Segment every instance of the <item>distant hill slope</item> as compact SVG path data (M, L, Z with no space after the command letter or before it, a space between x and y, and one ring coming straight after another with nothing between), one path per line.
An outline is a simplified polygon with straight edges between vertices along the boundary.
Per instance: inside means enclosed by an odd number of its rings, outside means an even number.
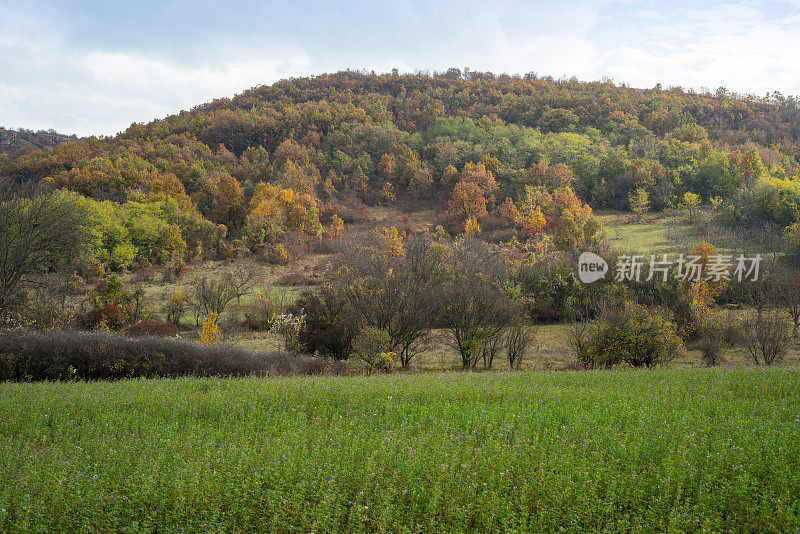
M34 150L49 147L56 146L62 143L78 140L78 136L61 134L51 130L44 131L44 130L35 131L24 129L7 129L0 126L0 152L12 154L21 154L30 152Z
M0 153L0 182L37 184L40 189L65 188L93 199L124 202L172 198L209 221L226 227L227 239L274 245L285 233L303 229L316 237L320 223L350 221L359 203L388 205L407 200L426 203L447 214L441 221L449 232L464 232L468 221L475 230L522 228L529 234L556 229L566 206L577 209L580 203L626 211L635 192L654 212L673 207L687 199L714 205L731 221L757 226L769 222L783 229L800 220L800 100L777 93L760 97L732 93L723 88L703 94L678 88L633 88L608 81L556 80L550 77L498 75L452 69L431 75L347 71L286 80L254 88L148 123L135 123L115 137L89 137L62 144L67 138L54 133L0 130L1 144L58 146L10 155ZM583 210L567 222L581 226L588 218Z

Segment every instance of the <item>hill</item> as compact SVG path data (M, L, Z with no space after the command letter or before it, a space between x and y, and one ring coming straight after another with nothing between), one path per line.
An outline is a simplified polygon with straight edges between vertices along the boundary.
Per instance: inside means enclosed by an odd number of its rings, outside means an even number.
M388 282L410 284L396 289L412 311L429 305L411 300L423 281L405 255L430 259L431 279L473 277L477 285L487 281L483 268L493 270L484 296L491 300L500 292L534 322L566 320L583 290L574 277L575 258L583 250L610 255L630 244L650 252L703 251L703 258L717 257L717 251L785 254L790 259L800 258L800 117L796 99L775 94L762 98L719 91L701 94L676 88L637 89L611 83L499 75L453 70L431 76L346 72L280 81L128 129L115 137L89 137L15 156L0 155L0 189L9 198L23 191L52 192L80 211L89 230L87 251L66 267L78 279L60 282L78 297L69 314L62 303L39 301L47 312L32 305L37 294L7 289L4 299L40 327L76 316L80 327L122 329L159 312L141 304L146 297L158 303L162 316L180 325L190 308L195 323L182 325L194 335L211 308L198 303L211 290L230 294L228 280L238 279L235 309L225 321L269 331L273 311L291 311L292 302L271 303L266 294L277 283L292 287L291 300L312 285L333 282L324 272L341 251L345 269L357 280L339 279L344 299L356 298L344 289L370 279L379 295ZM709 306L716 302L732 306L753 304L747 288L715 286L704 296L688 285L673 284L669 292L633 285L629 300L671 309L682 337L695 342ZM463 366L475 365L471 345L458 342ZM432 284L430 298L473 298L468 295L440 294L444 284ZM477 248L454 239L465 235L484 242ZM258 279L260 291L241 302L242 287L252 290ZM309 339L304 349L319 353L321 338ZM321 303L305 295L305 310ZM433 317L418 333L445 319ZM638 220L634 227L624 228L627 217ZM381 331L385 322L370 316ZM125 275L122 290L115 274ZM247 277L251 264L261 266ZM239 271L227 269L233 259Z
M715 198L728 221L744 224L772 224L781 229L797 222L800 191L797 180L800 121L797 99L775 94L762 98L719 91L701 94L676 88L637 89L611 83L497 75L453 69L433 76L345 72L288 80L247 90L231 99L221 99L145 124L134 124L116 138L87 138L0 160L0 180L7 184L34 183L41 189L65 188L92 199L125 203L174 200L185 215L179 225L185 242L194 231L186 221L202 219L220 227L226 242L238 240L255 250L284 241L287 231L316 236L328 225L357 220L360 202L389 204L416 199L439 208L443 226L450 232L461 233L472 218L483 229L522 233L556 232L564 206L628 209L630 194L642 190L652 211L679 205L688 191L705 203ZM126 266L157 259L129 251L125 258L103 260L109 265ZM550 201L532 190L549 187ZM552 193L561 187L563 199L554 201ZM219 236L205 245L219 250ZM575 212L578 226L590 219Z
M16 155L27 153L39 149L56 146L63 143L74 141L78 139L75 135L70 136L58 133L52 130L45 131L43 130L35 131L23 129L7 129L0 126L0 152Z

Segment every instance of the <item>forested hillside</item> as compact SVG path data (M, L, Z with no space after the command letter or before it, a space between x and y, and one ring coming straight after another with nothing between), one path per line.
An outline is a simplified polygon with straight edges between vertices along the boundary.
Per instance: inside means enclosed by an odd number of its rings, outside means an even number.
M80 195L91 214L95 230L94 255L110 270L212 253L218 255L242 246L270 258L303 253L302 247L287 252L285 244L337 236L366 204L423 203L435 207L444 232L524 239L550 232L561 250L573 249L599 239L602 229L587 206L659 210L684 204L711 203L723 222L740 225L770 225L787 230L787 239L798 239L800 116L797 100L777 94L762 98L732 94L724 89L704 94L675 89L636 89L607 82L583 82L530 76L518 77L454 70L432 76L347 72L281 81L145 124L134 124L115 138L88 138L15 156L0 155L0 176L5 183L34 185L39 190L65 189Z
M55 146L64 142L74 141L78 139L75 135L69 136L58 133L52 130L45 131L43 130L35 131L23 129L7 129L0 126L0 153L7 153L14 156L30 152L37 149Z

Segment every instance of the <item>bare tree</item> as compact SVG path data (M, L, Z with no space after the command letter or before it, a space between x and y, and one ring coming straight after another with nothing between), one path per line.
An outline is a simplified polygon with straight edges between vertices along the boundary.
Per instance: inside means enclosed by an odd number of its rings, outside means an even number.
M255 272L253 268L243 264L238 263L234 265L225 273L224 278L230 287L237 301L237 305L241 305L241 297L249 294L255 284Z
M597 284L581 287L577 293L568 297L564 313L569 321L568 331L568 342L576 356L578 363L584 367L592 368L595 364L589 355L588 346L588 341L593 331L592 320L601 314L612 298L609 294L609 287Z
M473 369L484 353L484 347L507 328L516 314L515 305L503 292L500 283L505 275L505 266L497 255L492 254L485 243L469 239L462 239L455 242L450 251L448 276L442 285L442 322L451 333L454 346L461 356L463 369Z
M505 337L504 332L501 328L500 330L495 331L493 335L484 341L481 350L481 354L483 361L484 369L491 369L495 358L500 353Z
M780 312L773 311L757 312L744 320L742 324L746 339L746 345L751 357L756 364L772 365L783 357L788 347L790 326L787 320Z
M522 363L526 351L528 347L533 340L534 336L530 330L521 320L516 320L508 330L506 337L506 353L510 369L519 369Z
M63 267L84 249L89 239L87 210L77 197L67 193L58 192L30 198L14 198L0 203L0 320L5 317L12 299L29 276L39 272L56 270Z
M800 285L797 281L797 272L784 271L780 273L777 283L779 288L778 293L778 298L779 306L783 308L792 320L792 332L794 337L798 337L800 329Z
M392 350L397 353L403 368L408 368L414 356L424 349L439 311L437 294L441 273L440 258L434 252L429 241L422 237L413 240L406 245L404 258L389 258L371 236L367 235L353 241L346 247L337 269L331 271L334 284L341 288L364 326L385 331L391 341Z
M226 279L210 279L206 277L202 277L195 282L193 289L191 304L195 312L195 321L198 326L202 318L213 312L220 316L227 306L236 296L235 290Z

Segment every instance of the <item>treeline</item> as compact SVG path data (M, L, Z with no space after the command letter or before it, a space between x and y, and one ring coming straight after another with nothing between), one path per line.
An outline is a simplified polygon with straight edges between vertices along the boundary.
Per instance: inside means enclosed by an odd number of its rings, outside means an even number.
M390 227L378 233L362 235L348 242L318 288L306 291L282 318L292 318L295 328L283 331L289 348L338 360L358 358L370 369L392 369L392 362L407 369L417 355L430 349L430 337L444 334L465 369L492 368L499 360L512 369L519 367L536 335L535 325L553 321L567 323L568 342L574 353L574 368L649 367L667 364L691 347L699 350L706 365L716 365L724 361L724 351L735 346L746 351L752 364L768 365L781 361L800 326L800 287L796 283L796 274L779 261L765 261L756 280L722 276L714 277L618 280L614 275L592 284L579 283L573 268L575 256L545 239L536 250L520 244L491 245L465 236L452 239L439 235L424 234L404 238ZM690 252L704 272L711 270L721 253L711 244L700 242ZM615 253L596 243L594 250L613 258Z
M76 261L86 261L87 250L96 256L117 249L102 248L105 234L97 234L94 219L102 211L111 236L126 232L134 247L171 250L174 256L163 275L177 278L186 273L181 260L180 219L172 226L159 226L159 217L175 217L167 202L107 204L62 191L0 203L0 257L5 258L0 274L0 323L16 336L0 366L0 375L14 379L69 377L71 367L80 370L76 377L172 376L180 372L215 373L253 372L219 361L225 352L192 348L194 355L172 368L164 350L180 351L184 345L145 341L128 343L116 337L93 348L83 346L82 338L59 333L73 329L119 332L129 337L175 337L185 328L199 330L200 345L216 347L233 328L272 332L284 342L284 353L277 361L308 361L306 356L321 356L327 361L360 359L369 371L411 367L416 356L430 349L433 337L449 340L464 369L491 368L500 360L518 369L531 344L536 324L566 321L576 368L662 365L683 354L687 345L698 347L708 365L719 364L727 347L744 347L755 365L780 362L800 325L800 286L783 258L771 258L751 279L718 269L734 257L724 256L711 244L700 242L689 253L698 273L720 273L716 276L609 277L591 284L579 283L573 266L580 250L602 254L613 265L620 264L598 227L590 231L591 211L577 205L571 209L589 216L580 232L569 207L564 208L555 233L544 233L524 242L516 238L494 244L470 235L450 236L442 226L413 233L388 226L352 234L342 240L319 284L306 290L291 304L268 291L256 292L252 269L236 263L174 291L157 309L137 280L124 284L116 274L104 276L102 265L90 278L73 272ZM20 330L51 331L42 338L19 334ZM556 187L551 196L558 197L566 188ZM126 349L119 354L109 348L117 345ZM31 352L29 340L42 350ZM540 194L552 193L543 185Z
M582 203L628 210L634 196L656 210L678 205L688 191L708 203L715 201L733 224L760 224L766 221L784 228L798 221L798 139L800 124L796 100L776 94L762 98L731 94L722 88L712 95L656 87L643 91L607 82L582 82L529 76L517 77L453 70L432 76L348 72L289 80L251 89L231 99L223 99L146 124L134 124L118 137L86 139L0 161L0 177L6 182L35 184L41 189L64 188L98 200L148 202L172 198L212 223L226 226L225 240L273 253L288 231L318 237L332 223L334 235L341 222L355 219L361 202L389 204L414 197L449 207L441 222L449 232L464 232L467 227L517 229L522 237L558 225L545 214L543 225L529 203L538 199L536 187L569 187ZM458 207L466 195L472 204Z
M43 130L35 131L24 129L9 129L0 127L0 153L6 153L12 156L15 156L31 152L35 150L54 146L71 141L75 141L79 138L75 135L70 136L58 133L53 130Z

